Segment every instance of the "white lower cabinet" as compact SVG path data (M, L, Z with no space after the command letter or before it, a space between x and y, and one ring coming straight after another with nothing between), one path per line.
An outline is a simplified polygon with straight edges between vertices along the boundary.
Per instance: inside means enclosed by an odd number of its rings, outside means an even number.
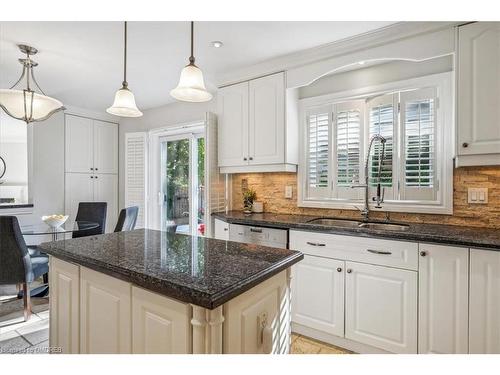
M468 352L468 282L469 248L424 244L420 244L419 271L419 353L442 353L451 354Z
M470 284L469 325L469 352L476 354L500 354L500 252L494 251L471 249L470 254Z
M417 353L417 272L352 262L346 262L345 301L345 338L396 353Z
M131 284L80 266L80 314L80 353L89 354L99 354L106 353L111 354L130 353L132 345L131 326Z
M191 328L189 316L191 315L190 306L140 288L132 286L132 320L133 354L160 354L164 353L177 354L184 354L191 352L191 337L190 332Z
M214 238L222 240L229 240L229 223L223 221L218 219L214 219Z
M292 321L314 329L334 335L340 336L344 336L344 261L313 256L305 255L303 260L293 267L292 288Z
M50 314L49 318L50 322L49 328L50 346L56 348L60 348L62 354L75 354L79 353L79 308L80 304L79 297L79 287L80 279L78 266L51 257L50 262Z

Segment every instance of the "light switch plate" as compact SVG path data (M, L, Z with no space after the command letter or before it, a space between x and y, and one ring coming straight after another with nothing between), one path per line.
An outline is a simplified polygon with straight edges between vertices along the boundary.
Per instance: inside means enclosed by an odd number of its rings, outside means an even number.
M290 199L292 199L293 195L293 187L291 186L285 186L285 198Z
M488 202L488 188L468 188L468 203L471 204L487 204Z

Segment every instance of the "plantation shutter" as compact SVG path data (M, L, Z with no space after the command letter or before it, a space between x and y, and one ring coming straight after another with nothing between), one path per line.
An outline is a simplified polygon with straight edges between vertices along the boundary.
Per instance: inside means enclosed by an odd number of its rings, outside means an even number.
M307 189L309 198L326 197L330 196L329 181L329 161L330 149L329 145L330 141L331 118L331 106L320 108L309 111L306 116L307 132L306 154L307 156Z
M438 182L436 178L436 112L437 108L436 91L433 87L400 93L400 102L402 140L401 151L402 156L401 167L401 200L435 200L438 188Z
M207 211L205 215L206 220L206 237L213 237L213 223L212 213L217 212L222 212L226 209L225 184L225 176L219 173L218 162L217 154L218 156L217 141L218 137L217 118L215 114L207 111L205 122L205 168L206 174L205 178L208 183L205 192L205 199Z
M381 184L384 189L384 199L394 199L396 192L395 186L397 186L397 172L393 168L395 149L395 141L397 138L397 106L398 94L387 94L371 99L367 101L368 111L368 135L366 141L368 144L373 136L378 134L382 136L387 140L385 145L384 162L382 166L381 180ZM369 176L370 194L374 195L376 192L374 187L378 185L378 171L379 157L381 150L381 143L376 140L371 150L369 169Z
M147 133L143 132L125 133L125 207L134 206L139 206L138 216L136 224L136 228L143 228L147 227L147 192L146 188L147 142Z
M340 199L348 199L359 198L359 189L352 189L351 184L360 182L360 168L362 160L362 132L364 116L364 101L353 101L336 104L334 113L335 121L335 182L334 187L336 197Z

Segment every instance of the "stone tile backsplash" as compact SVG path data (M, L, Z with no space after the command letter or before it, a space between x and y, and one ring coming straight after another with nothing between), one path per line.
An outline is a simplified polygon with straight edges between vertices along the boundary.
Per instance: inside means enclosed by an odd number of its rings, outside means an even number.
M496 228L500 228L500 166L492 166L488 167L475 167L459 168L454 170L454 206L453 215L420 214L410 213L390 213L390 219L396 221L427 223L434 223ZM297 173L250 173L248 174L234 174L232 181L232 208L236 210L243 210L242 195L242 182L246 181L247 185L257 191L257 200L264 202L264 212L326 216L338 216L352 218L360 218L358 210L341 210L297 207ZM489 202L485 205L467 203L467 191L469 187L488 187ZM293 186L293 199L285 199L285 186ZM385 212L373 212L373 218L385 218Z

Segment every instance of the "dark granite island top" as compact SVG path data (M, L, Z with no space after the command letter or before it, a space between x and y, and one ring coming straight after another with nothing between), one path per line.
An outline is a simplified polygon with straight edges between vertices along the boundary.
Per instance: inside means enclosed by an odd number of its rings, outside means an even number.
M433 224L405 223L409 225L408 229L404 231L383 230L359 227L353 228L320 225L307 222L319 216L298 215L265 213L247 215L239 211L231 211L227 213L215 213L214 216L229 223L287 229L295 229L345 235L380 238L408 241L444 244L500 251L500 229Z
M219 306L284 270L303 259L303 254L295 251L185 235L174 234L153 230L140 229L129 232L122 232L44 243L40 245L41 249L50 255L132 283L144 288L184 302L211 309Z

